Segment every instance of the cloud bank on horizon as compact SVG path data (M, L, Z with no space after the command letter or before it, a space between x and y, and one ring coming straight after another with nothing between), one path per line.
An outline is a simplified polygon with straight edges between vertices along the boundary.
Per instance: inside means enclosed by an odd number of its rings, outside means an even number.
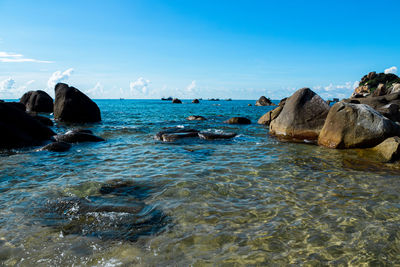
M108 92L101 81L96 82L94 86L88 89L73 84L69 84L76 87L94 99L109 98L119 98L121 97L135 99L157 99L168 96L177 97L184 99L199 98L201 97L206 98L218 97L219 98L234 98L233 95L243 90L248 91L251 96L255 99L262 95L270 96L274 94L273 90L264 89L244 88L230 89L221 89L217 95L215 90L206 87L202 89L198 86L196 80L192 80L188 85L181 88L170 88L166 86L159 88L153 87L151 81L140 76L139 78L129 83L129 85L126 89L122 88L112 87ZM51 74L47 81L47 86L35 87L31 86L36 80L29 80L16 88L17 83L11 76L0 81L0 97L13 99L20 98L25 91L42 89L47 92L54 98L54 88L57 83L62 82L68 83L70 78L75 72L73 68L69 68L63 71L56 71ZM315 85L309 87L325 99L331 99L336 97L341 98L348 98L357 86L358 87L359 81L349 81L341 84ZM301 87L289 87L280 89L280 96L275 99L278 99L289 96L294 92ZM384 70L386 74L390 73L397 74L397 66L393 66Z

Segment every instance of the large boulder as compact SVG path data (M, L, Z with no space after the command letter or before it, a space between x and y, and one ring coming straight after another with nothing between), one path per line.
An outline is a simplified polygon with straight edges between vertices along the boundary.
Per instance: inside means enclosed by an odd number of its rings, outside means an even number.
M265 97L266 96L262 96L258 99L260 100L257 100L255 105L258 106L268 106L275 105L270 99Z
M23 147L27 146L38 145L44 141L50 139L55 133L50 129L28 114L11 103L4 102L0 102L0 148L6 148L6 149Z
M331 108L325 122L318 139L318 144L331 148L360 148L373 147L389 137L394 136L400 133L400 129L398 125L381 114L369 106L364 104L357 104L338 102Z
M88 122L96 122L101 121L101 117L100 110L97 105L87 96L79 90L66 84L62 83L58 83L55 87L54 118L59 121L83 123Z
M396 136L387 139L378 145L373 148L373 150L377 151L384 158L388 161L394 161L400 159L400 137Z
M330 107L323 99L314 92L308 88L302 88L297 91L289 98L284 101L282 109L278 117L271 121L270 126L270 134L280 137L303 140L317 140L319 133L323 126Z
M52 113L53 111L53 99L45 92L41 90L36 90L38 91L31 91L27 92L21 97L20 102L24 104L27 112L39 112Z

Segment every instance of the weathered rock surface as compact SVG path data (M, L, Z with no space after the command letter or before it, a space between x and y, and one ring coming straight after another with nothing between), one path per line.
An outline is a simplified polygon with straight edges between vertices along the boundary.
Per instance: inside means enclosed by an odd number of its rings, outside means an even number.
M83 93L77 89L66 84L62 83L58 83L55 87L54 118L60 121L69 122L83 123L88 122L96 122L101 121L101 117L100 110L97 105L88 97Z
M318 144L331 148L360 148L373 147L389 137L399 134L400 130L399 126L379 113L368 105L339 102L332 107L327 117L318 139Z
M265 97L266 96L262 96L258 99L260 100L257 100L255 105L258 106L272 106L274 105L270 99Z
M44 151L59 152L63 152L67 151L71 148L71 144L63 142L55 142L48 144L45 146L37 150L40 151Z
M199 100L197 99L195 99L191 102L196 104L199 103Z
M193 115L186 118L186 119L191 121L196 120L206 120L206 118L202 116Z
M291 97L286 100L280 113L270 124L270 133L275 136L302 140L316 140L323 126L330 107L325 101L314 92L308 88L302 88L295 92Z
M400 137L396 136L387 139L372 149L378 152L388 161L394 161L400 159Z
M166 142L174 141L178 139L180 139L190 137L197 137L199 132L198 130L192 129L181 128L173 127L174 128L169 128L159 132L155 135L155 139L162 141L168 141Z
M260 118L258 121L258 124L269 125L270 125L271 121L272 121L278 117L283 108L283 106L279 106L274 109L268 112L261 117Z
M55 133L50 129L25 112L12 103L0 102L0 148L5 148L7 149L27 146L38 145L44 141L50 139Z
M174 98L172 101L172 103L177 104L182 104L182 101L177 98Z
M58 142L74 143L89 142L98 142L105 141L104 139L93 134L85 131L85 130L73 130L63 134L54 136L54 139Z
M217 133L205 132L201 132L197 135L202 139L209 140L226 139L230 139L233 138L238 134L234 133Z
M223 122L225 123L232 124L251 124L251 121L248 119L244 117L234 117L227 120Z
M27 92L21 97L20 102L24 104L27 112L39 112L52 113L53 111L53 99L45 92L41 90L36 90L38 91L31 91Z

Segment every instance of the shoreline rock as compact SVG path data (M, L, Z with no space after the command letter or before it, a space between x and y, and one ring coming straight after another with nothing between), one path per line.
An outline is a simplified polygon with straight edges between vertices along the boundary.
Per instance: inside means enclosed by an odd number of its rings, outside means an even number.
M26 92L21 98L19 102L25 105L26 111L31 112L35 112L52 113L53 111L53 99L45 92L41 90L36 90L38 91L30 91Z
M251 124L251 122L248 118L242 117L233 117L225 121L224 122L224 123L231 124L240 124L244 125L247 124Z
M100 110L95 102L94 102L87 96L79 90L77 88L71 87L66 84L62 83L58 83L55 87L54 118L57 120L65 122L76 123L97 122L101 121L101 117Z
M309 141L317 140L326 118L330 107L324 100L309 88L302 88L297 91L290 97L282 103L283 108L275 119L270 122L270 134L287 139L310 140Z

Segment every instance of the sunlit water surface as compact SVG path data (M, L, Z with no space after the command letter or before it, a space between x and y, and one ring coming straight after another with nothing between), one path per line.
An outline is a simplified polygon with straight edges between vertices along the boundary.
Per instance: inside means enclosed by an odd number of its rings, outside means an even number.
M99 124L71 125L59 124L53 127L56 132L63 132L74 127L92 129L95 134L105 138L107 142L78 144L66 153L34 152L34 148L0 153L0 264L8 266L133 266L195 266L328 265L400 265L400 171L397 165L368 161L362 152L354 150L333 150L306 144L282 143L268 135L268 129L255 123L271 107L246 106L254 101L204 101L197 105L185 100L182 106L163 101L115 100L97 100L104 120ZM161 143L153 138L155 133L169 126L183 126L203 130L216 130L239 133L233 140L209 141L190 139L174 143ZM252 120L252 125L227 125L222 122L232 116L245 116ZM201 115L207 117L207 121L186 121L188 115Z

